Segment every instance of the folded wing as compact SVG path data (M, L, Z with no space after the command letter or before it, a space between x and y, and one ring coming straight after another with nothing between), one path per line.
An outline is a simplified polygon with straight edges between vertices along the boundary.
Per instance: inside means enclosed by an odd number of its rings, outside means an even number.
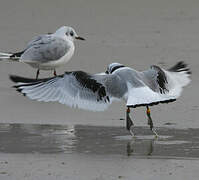
M26 49L23 53L20 58L21 61L26 62L33 63L35 62L44 63L57 60L64 56L69 50L71 48L67 41L64 40L60 38L52 36L53 35L41 35L36 37L29 43L28 44Z

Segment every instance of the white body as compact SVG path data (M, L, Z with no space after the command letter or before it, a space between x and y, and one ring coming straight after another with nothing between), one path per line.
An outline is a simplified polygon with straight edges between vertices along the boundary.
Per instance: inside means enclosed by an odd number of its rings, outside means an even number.
M84 39L84 38L78 36L74 29L70 27L65 26L61 26L55 33L51 34L46 34L37 36L30 41L27 45L24 51L16 53L0 53L0 60L9 60L22 62L27 64L34 68L36 68L39 70L55 70L55 68L59 67L65 64L70 60L74 53L75 49L74 43L75 39L85 40Z

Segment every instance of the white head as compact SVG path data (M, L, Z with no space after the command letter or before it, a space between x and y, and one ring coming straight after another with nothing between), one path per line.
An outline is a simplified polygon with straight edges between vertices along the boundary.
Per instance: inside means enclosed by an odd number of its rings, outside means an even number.
M120 68L126 67L125 66L119 63L111 63L110 66L109 64L105 73L107 74L111 74L116 70Z
M72 41L76 40L74 39L84 40L85 40L85 39L77 35L77 34L73 28L68 26L63 26L61 27L57 30L56 31L54 34L58 36L63 38L64 37L71 40Z

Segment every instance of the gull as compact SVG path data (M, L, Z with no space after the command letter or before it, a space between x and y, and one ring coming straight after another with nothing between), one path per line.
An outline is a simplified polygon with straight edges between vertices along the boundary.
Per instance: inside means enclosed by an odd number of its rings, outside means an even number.
M15 53L6 53L0 52L0 60L11 60L26 63L32 67L37 69L36 78L37 80L39 75L40 70L54 70L54 74L56 77L56 68L61 66L68 62L70 60L74 53L75 48L74 44L74 40L77 39L81 40L85 40L85 39L77 35L77 34L73 28L71 27L65 26L61 26L55 33L51 34L45 34L34 37L27 45L25 49L25 50Z
M13 82L17 83L14 87L21 93L31 99L46 102L58 101L60 103L67 105L71 107L75 107L87 110L100 111L104 110L115 100L119 100L123 99L126 103L126 129L134 136L133 128L134 124L130 116L130 108L134 108L142 106L146 106L146 112L151 131L157 136L158 136L154 127L150 112L149 106L156 105L160 103L168 103L176 101L176 99L180 97L184 86L188 85L190 81L190 76L191 72L185 63L181 61L169 69L160 68L159 66L153 65L147 70L143 71L138 71L129 67L127 67L119 63L113 63L108 66L105 73L92 74L82 71L77 71L65 72L65 74L50 78L35 80L13 75L9 76Z

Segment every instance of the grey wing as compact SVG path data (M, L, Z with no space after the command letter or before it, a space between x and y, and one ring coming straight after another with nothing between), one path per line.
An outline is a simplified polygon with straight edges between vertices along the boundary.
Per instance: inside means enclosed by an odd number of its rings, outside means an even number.
M141 72L143 81L145 84L155 92L157 92L163 94L167 93L168 92L167 85L168 83L166 75L164 71L165 70L163 70L158 66L153 65L149 70Z
M37 44L43 40L41 39L48 39L48 37L49 35L44 34L42 35L36 36L29 42L28 43L26 49L30 48L32 46Z
M107 75L106 74L102 75L93 75L93 76L96 80L104 85L106 89L107 94L113 99L111 100L116 99L120 99L124 97L125 93L127 93L128 89L127 87L126 80L124 79L120 76L116 74L111 74Z
M81 71L75 71L73 72L66 72L64 75L52 78L46 79L36 80L18 77L16 76L10 76L11 80L18 83L16 87L18 91L19 91L31 99L35 99L35 100L48 102L51 101L57 101L63 104L65 104L71 107L77 107L83 109L91 110L96 111L101 111L107 108L114 98L119 98L114 96L119 92L112 89L111 84L115 86L116 88L118 82L114 76L110 75L91 75L85 72Z
M133 107L151 105L166 102L171 102L173 101L177 98L171 94L169 94L167 77L164 71L164 70L157 66L152 66L149 70L141 72L139 72L137 78L141 83L142 85L138 87L132 86L130 88L128 96L127 105L128 106Z
M20 60L25 61L31 61L41 63L43 63L51 61L55 61L59 59L63 56L69 51L70 47L69 43L66 41L60 38L52 36L53 35L41 35L36 37L29 43L28 43L27 47L24 52L20 58Z

